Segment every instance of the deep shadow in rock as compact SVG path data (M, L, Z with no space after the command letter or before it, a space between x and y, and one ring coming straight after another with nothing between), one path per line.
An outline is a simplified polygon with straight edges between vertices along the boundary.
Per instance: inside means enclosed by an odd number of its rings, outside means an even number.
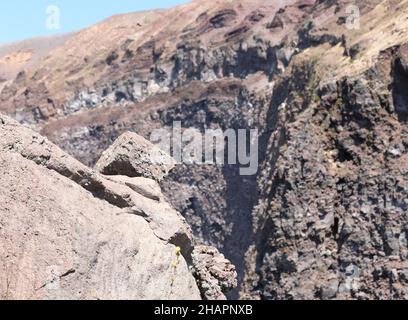
M408 122L408 65L406 61L401 56L395 59L393 66L393 79L392 90L394 106L400 122Z

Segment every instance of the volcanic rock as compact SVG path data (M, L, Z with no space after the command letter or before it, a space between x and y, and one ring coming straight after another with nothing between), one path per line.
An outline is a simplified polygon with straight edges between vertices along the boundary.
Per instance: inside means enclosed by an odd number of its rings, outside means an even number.
M111 147L104 152L95 166L95 170L106 175L121 175L131 177L143 177L161 181L175 165L175 160L163 151L142 137L132 132L127 132L122 135L113 143Z

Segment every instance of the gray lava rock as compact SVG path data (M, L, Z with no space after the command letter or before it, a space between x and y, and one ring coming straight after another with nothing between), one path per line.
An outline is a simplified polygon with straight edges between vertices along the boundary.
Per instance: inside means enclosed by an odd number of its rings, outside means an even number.
M192 256L193 271L195 275L203 298L207 300L226 300L225 294L232 289L237 287L237 274L235 268L229 260L225 259L224 255L220 254L218 250L212 247L203 246L199 246L194 248Z
M175 160L166 153L142 137L133 132L127 132L120 136L109 149L104 152L95 166L95 170L106 175L121 175L131 177L143 177L153 179L157 181L161 181L175 165Z

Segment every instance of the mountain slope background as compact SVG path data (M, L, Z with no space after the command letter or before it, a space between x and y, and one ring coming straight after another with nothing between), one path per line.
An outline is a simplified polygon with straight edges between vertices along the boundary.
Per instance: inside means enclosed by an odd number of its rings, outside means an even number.
M115 16L89 28L48 42L31 42L0 49L0 111L37 130L86 165L93 166L107 147L125 131L133 131L147 138L155 128L171 127L173 121L181 121L184 128L258 129L260 133L260 166L256 176L240 176L237 166L178 165L162 186L169 201L186 218L199 242L217 247L237 266L240 287L230 296L251 299L309 299L356 298L363 299L408 298L408 219L407 121L408 117L408 0L368 0L355 2L343 0L247 0L237 1L221 0L197 1L170 9ZM358 5L358 21L350 27L350 11Z

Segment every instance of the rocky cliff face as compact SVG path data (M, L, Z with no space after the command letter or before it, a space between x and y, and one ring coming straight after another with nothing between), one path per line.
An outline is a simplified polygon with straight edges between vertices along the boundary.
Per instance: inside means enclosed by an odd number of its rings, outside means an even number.
M261 192L260 201L254 211L256 242L250 253L257 266L247 277L249 292L257 292L263 298L311 299L315 298L407 299L407 186L407 131L406 124L394 105L399 99L390 88L402 85L394 78L399 72L405 49L399 46L382 52L374 66L359 76L345 76L337 81L322 83L302 99L290 94L287 101L280 101L281 107L271 120L270 125L277 125L267 143L273 152L267 154L259 180ZM290 89L296 85L296 81L289 77L281 83ZM301 110L291 109L297 104ZM318 72L315 68L311 67L311 71Z
M241 176L236 165L215 166L178 164L161 184L167 199L189 222L198 244L212 245L220 249L237 267L240 288L230 296L257 299L407 298L407 165L407 104L406 89L408 78L406 49L408 5L405 1L364 0L356 4L348 0L216 1L194 1L173 9L114 17L98 25L74 34L45 58L28 67L2 89L0 96L0 110L33 127L86 165L93 166L103 152L124 132L133 131L146 138L157 128L171 128L174 121L181 121L183 129L259 129L259 170L255 176Z

